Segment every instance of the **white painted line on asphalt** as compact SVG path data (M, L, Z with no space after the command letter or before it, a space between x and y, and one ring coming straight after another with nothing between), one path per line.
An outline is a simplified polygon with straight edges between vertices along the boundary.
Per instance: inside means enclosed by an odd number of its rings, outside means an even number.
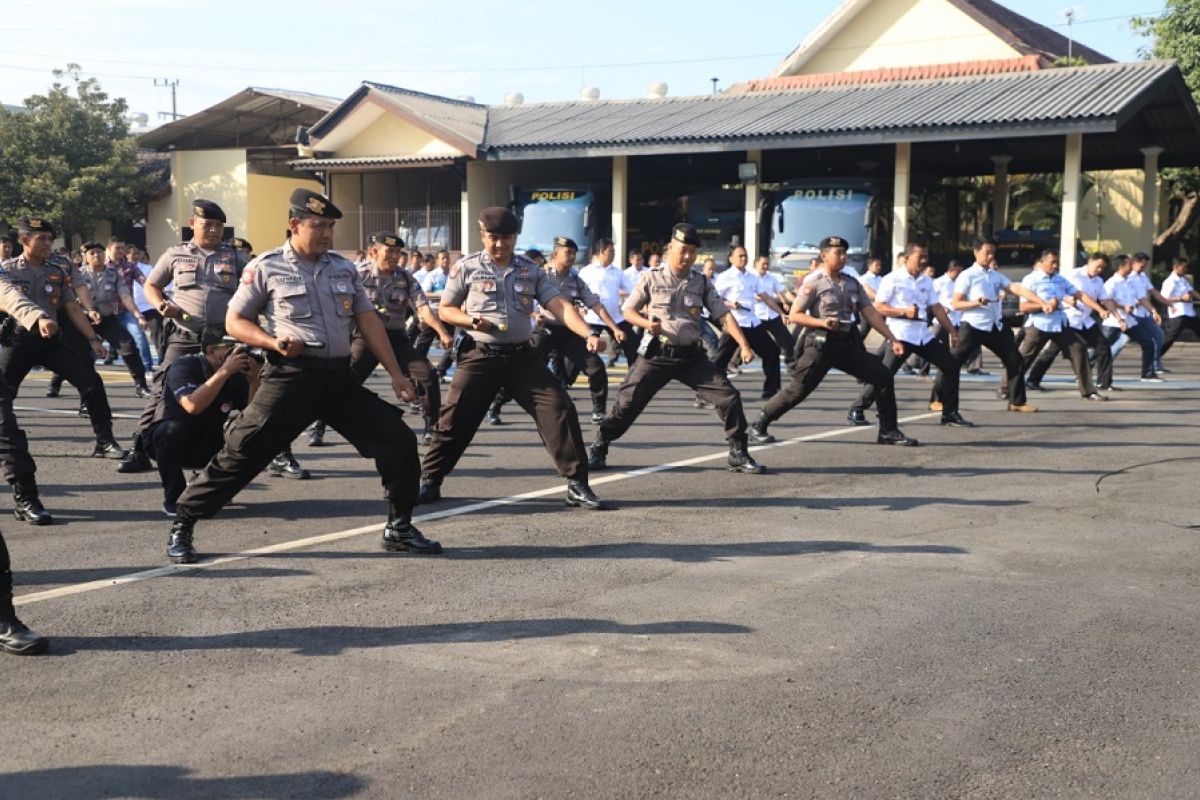
M378 523L370 525L288 541L205 560L195 564L166 566L22 595L14 598L14 605L20 606L182 573L246 560L261 556L301 549L382 531L384 524ZM562 494L564 490L561 483L555 486L511 496L473 503L414 516L414 522L425 522L454 517L552 495ZM726 451L613 474L589 481L593 485L600 485L723 459L728 455ZM855 426L835 429L751 447L751 452L831 438L855 432L874 431L875 426ZM905 423L940 416L936 412L905 417L898 421Z
M19 411L44 413L74 416L78 414L77 409L57 409L29 406L13 405L14 410ZM110 415L114 418L127 419L140 419L140 415L133 415L114 412Z

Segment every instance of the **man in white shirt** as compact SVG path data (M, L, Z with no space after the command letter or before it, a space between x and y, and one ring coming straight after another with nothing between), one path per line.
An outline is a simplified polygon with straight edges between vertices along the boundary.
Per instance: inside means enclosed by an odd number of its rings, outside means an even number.
M789 368L794 362L796 357L795 350L795 340L785 324L783 317L772 304L760 300L755 302L755 312L764 325L784 357L784 362ZM780 309L788 308L787 293L783 279L779 274L771 272L769 268L770 260L768 256L762 255L755 259L754 270L760 279L763 293L775 299Z
M1140 287L1130 280L1132 273L1132 262L1128 256L1120 255L1115 260L1115 273L1105 282L1105 289L1112 300L1115 312L1102 322L1103 334L1112 348L1114 360L1120 349L1114 346L1118 338L1123 335L1137 342L1142 349L1141 370L1141 381L1146 382L1162 382L1154 371L1154 361L1157 350L1154 334L1149 325L1145 324L1149 317L1135 314L1138 308L1149 309L1150 303Z
M600 300L611 317L625 334L625 341L620 343L614 342L614 352L619 349L625 356L631 368L637 359L637 348L636 333L633 328L624 318L622 311L623 298L632 294L634 283L621 268L613 263L615 254L613 242L605 238L599 238L593 244L592 262L578 271L579 276ZM607 330L602 319L590 308L585 315L585 320L599 336Z
M1171 273L1163 282L1160 293L1164 300L1168 305L1168 320L1164 328L1164 340L1160 355L1160 359L1170 349L1185 328L1200 336L1200 319L1196 312L1195 303L1200 297L1189 278L1189 260L1181 257L1174 260Z
M1109 264L1109 258L1103 253L1097 252L1092 254L1083 268L1063 273L1063 277L1082 294L1082 301L1063 307L1070 329L1096 352L1096 388L1109 391L1120 391L1113 387L1111 348L1102 334L1101 325L1096 322L1095 315L1099 315L1101 322L1109 317L1114 306L1112 299L1106 288L1102 274ZM1061 351L1057 342L1049 341L1029 371L1025 382L1028 388L1039 388L1043 377Z
M767 292L759 275L747 269L748 255L744 247L736 246L731 249L729 257L730 267L716 277L714 284L752 350L762 361L764 380L761 398L770 399L781 389L780 351L763 322L755 312L755 305L760 302L772 306L778 313L783 310L776 299ZM722 332L713 362L722 373L726 370L739 345L730 334Z
M1150 256L1142 251L1134 254L1130 262L1131 268L1127 280L1140 299L1147 300L1144 304L1140 302L1135 306L1132 313L1141 327L1143 336L1148 334L1153 341L1153 364L1155 375L1151 376L1143 375L1143 381L1162 380L1157 373L1165 372L1161 367L1161 350L1165 340L1161 317L1153 304L1154 299L1163 302L1162 296L1153 288L1148 275ZM1112 349L1114 360L1124 347L1129 337L1118 338Z
M635 286L647 268L641 249L631 249L628 254L629 265L625 268L624 273L628 278L631 285ZM634 349L639 352L644 331L633 326ZM608 361L608 366L614 366L623 352L620 348L615 348ZM622 292L622 300L628 298L628 292ZM631 335L626 331L627 338Z

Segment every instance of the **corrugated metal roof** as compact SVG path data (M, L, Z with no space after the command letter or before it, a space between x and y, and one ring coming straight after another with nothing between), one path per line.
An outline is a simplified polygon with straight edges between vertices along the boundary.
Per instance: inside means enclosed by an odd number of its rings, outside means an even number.
M367 81L364 85L378 90L386 95L388 99L412 115L430 123L435 127L447 130L468 141L477 143L482 141L488 118L488 106L423 93L384 84Z
M336 107L339 102L336 98L296 91L250 87L204 110L146 132L137 138L140 146L158 150L170 148L183 149L209 149L229 147L279 146L294 143L297 126L312 124Z
M431 166L443 164L449 164L460 159L444 156L413 156L401 157L380 156L376 157L322 158L297 159L287 162L289 166L297 169L316 170L349 167L378 166Z
M1119 117L1163 80L1182 79L1174 62L1137 62L922 81L906 81L788 91L675 98L490 106L484 147L492 158L529 149L608 148L722 140L735 142L812 137L846 137L856 134L934 134L926 138L950 138L964 131L1007 127L1033 134L1067 128L1085 130L1091 122L1096 131L1115 129Z

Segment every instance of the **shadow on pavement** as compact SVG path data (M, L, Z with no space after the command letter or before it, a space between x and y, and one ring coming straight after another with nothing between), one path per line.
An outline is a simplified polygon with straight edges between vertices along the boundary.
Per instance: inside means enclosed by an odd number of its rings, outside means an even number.
M313 771L300 773L209 778L195 777L187 767L159 765L104 765L58 768L0 774L0 798L59 798L74 800L97 800L117 797L156 800L238 800L254 798L316 798L324 800L351 797L366 788L368 782L354 775L327 771Z
M167 566L165 562L156 564L139 566L58 569L44 570L19 570L14 573L14 585L22 586L71 584L112 578ZM172 580L180 579L259 578L302 576L311 575L309 571L298 569L266 567L190 570L182 570L171 576Z

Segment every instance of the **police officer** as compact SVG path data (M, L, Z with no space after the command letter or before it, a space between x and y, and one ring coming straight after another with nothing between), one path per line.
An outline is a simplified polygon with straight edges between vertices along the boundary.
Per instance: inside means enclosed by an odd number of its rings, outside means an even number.
M885 319L887 326L902 345L903 353L898 356L885 342L876 355L892 376L896 374L907 357L914 354L941 370L943 382L943 405L941 424L958 427L973 427L959 412L959 374L961 367L948 348L930 329L931 318L936 319L948 334L950 346L958 344L958 335L947 312L938 301L933 282L923 271L926 264L926 249L918 243L908 243L902 268L890 272L875 285L874 307ZM875 401L875 387L867 382L848 414L849 421L856 425L869 425L863 412Z
M443 322L466 330L468 337L460 348L457 368L429 449L423 459L420 495L421 503L440 500L440 486L470 443L498 390L505 389L534 417L538 431L560 474L568 479L566 504L595 510L603 506L589 486L586 454L576 410L565 390L546 369L530 342L535 301L587 342L589 352L597 352L600 340L546 273L513 251L520 223L508 208L490 207L482 210L479 219L484 250L465 256L451 268L438 313Z
M112 436L112 415L103 383L91 359L75 350L63 337L46 333L45 328L31 317L15 335L11 345L0 348L0 372L15 395L32 366L41 366L60 374L79 390L81 398L86 405L96 439L92 456L120 459L126 455ZM77 301L68 271L49 259L55 232L52 225L42 218L26 217L19 222L19 234L24 253L0 266L0 280L15 287L39 308L45 319L55 320L61 307L77 331L90 343L92 354L101 359L106 353Z
M230 245L248 260L253 257L253 248L251 243L246 239L239 237L232 237L229 241Z
M647 270L622 308L626 318L654 338L643 357L636 360L619 388L613 408L600 424L589 454L589 465L594 469L606 469L609 446L625 433L660 389L672 379L679 380L715 407L723 423L729 444L728 470L754 474L766 471L748 455L745 418L740 395L722 371L708 359L700 342L701 310L707 308L712 318L737 343L743 363L754 358L750 345L713 283L692 268L701 239L695 227L685 223L674 226L663 263Z
M790 383L767 402L749 432L751 440L762 443L774 441L767 429L769 424L800 403L817 387L831 368L836 368L873 386L879 410L878 444L917 446L917 441L904 435L898 427L893 375L878 358L866 352L857 330L858 315L868 317L873 328L887 339L895 356L903 356L905 349L869 301L858 280L843 272L848 244L841 237L831 236L819 242L821 267L805 277L791 309L790 321L805 328L803 352L793 367Z
M343 215L325 196L299 188L290 195L289 242L260 256L247 267L235 296L229 301L225 326L232 337L269 352L258 389L244 413L228 428L224 446L178 499L167 556L175 563L190 563L198 558L193 543L195 520L213 516L262 470L277 452L317 418L324 419L366 457L376 460L390 509L382 540L383 549L424 554L441 553L441 545L424 537L410 522L416 498L419 466L416 440L398 409L365 388L350 368L351 339L354 325L389 374L395 394L402 402L412 401L413 387L400 369L383 325L363 287L353 263L331 251L335 222ZM270 333L255 322L264 313Z
M558 364L555 373L566 389L570 384L565 382L571 370L563 361L583 365L588 378L593 410L592 421L597 422L603 419L608 393L608 375L602 358L587 349L587 342L544 310L538 313L540 325L533 334L532 344L540 360L545 361L551 352L556 352ZM572 269L578 250L576 242L568 237L555 237L551 260L543 271L561 294L581 312L590 309L603 320L614 340L619 343L625 340L625 332L608 313L600 299ZM492 425L500 424L500 409L511 397L502 389L489 411L487 422ZM604 346L601 340L596 352L603 352Z
M115 264L106 264L104 246L97 242L88 242L83 245L84 261L82 276L91 294L92 306L86 313L97 335L107 342L113 350L119 353L134 381L136 394L140 399L150 396L150 390L146 383L146 369L133 339L123 324L121 317L123 311L128 311L137 320L139 327L146 328L147 324L134 303L131 285L121 277Z
M424 443L428 444L440 410L440 389L437 378L429 361L415 352L407 333L409 314L415 314L426 325L436 331L444 348L451 347L451 337L442 324L430 311L425 295L413 274L397 266L404 244L398 235L386 231L371 234L367 264L359 266L358 272L363 288L384 325L389 342L402 371L413 383L424 417ZM351 347L351 370L364 383L379 363L362 336L356 334ZM325 422L317 421L309 435L309 445L316 446L323 444Z
M13 603L12 587L13 583L10 558L2 533L0 533L0 651L17 655L34 655L44 653L48 647L48 640L30 629L17 617Z
M162 389L162 374L180 356L200 352L199 336L206 325L223 325L228 304L234 293L246 261L245 255L223 239L226 216L221 207L212 201L198 199L192 202L192 215L188 221L194 234L191 240L168 248L159 259L146 281L144 289L147 300L156 307L165 319L164 346L151 395L142 413L129 457L117 467L120 472L142 472L153 468L146 453L142 435L154 418ZM300 479L309 477L308 473L294 460L289 443L267 467L271 475ZM170 300L164 294L164 289L173 283L174 289Z

